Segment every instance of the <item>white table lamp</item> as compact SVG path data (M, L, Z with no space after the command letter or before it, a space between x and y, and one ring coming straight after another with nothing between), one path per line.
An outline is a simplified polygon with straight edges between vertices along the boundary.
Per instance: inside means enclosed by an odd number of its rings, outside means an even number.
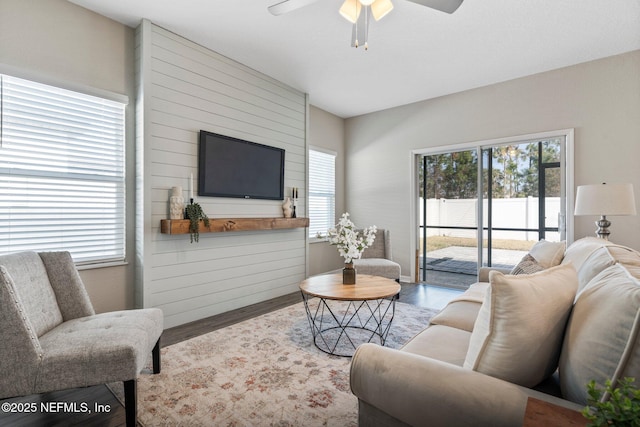
M578 186L577 191L574 215L600 215L600 219L595 223L598 227L596 234L598 237L607 240L610 234L608 228L612 223L606 219L606 215L636 215L636 208L633 188L633 184L599 184Z

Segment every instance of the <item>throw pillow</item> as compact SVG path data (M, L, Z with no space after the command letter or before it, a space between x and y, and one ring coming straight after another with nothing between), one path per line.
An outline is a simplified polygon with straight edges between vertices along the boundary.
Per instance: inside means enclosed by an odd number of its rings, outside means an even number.
M566 242L551 242L543 239L539 241L530 249L529 254L544 268L548 268L559 265L563 259L566 246Z
M551 268L534 274L513 276L494 271L490 272L490 285L476 320L463 367L527 387L533 387L548 377L556 370L565 327L573 302L578 284L577 274L574 268L569 264Z
M544 268L538 263L534 257L527 253L516 266L511 270L510 274L514 275L523 274L532 274L544 270Z
M590 281L577 299L567 326L559 366L559 376L562 395L569 400L586 405L587 398L586 383L592 379L602 386L609 379L614 385L617 380L629 376L637 378L640 372L640 267L616 264L607 268Z
M587 258L596 250L604 246L613 245L613 243L606 240L594 237L585 237L574 242L566 249L564 259L563 257L562 264L571 262L576 270L580 271Z

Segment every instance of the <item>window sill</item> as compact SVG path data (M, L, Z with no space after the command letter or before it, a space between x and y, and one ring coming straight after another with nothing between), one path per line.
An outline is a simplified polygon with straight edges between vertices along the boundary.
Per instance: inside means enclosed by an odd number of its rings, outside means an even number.
M311 237L309 239L309 243L312 244L321 243L325 242L328 243L328 239L327 238L323 238Z
M96 262L84 264L76 264L76 268L78 271L105 268L123 266L130 264L126 261L112 261L104 262L96 261Z

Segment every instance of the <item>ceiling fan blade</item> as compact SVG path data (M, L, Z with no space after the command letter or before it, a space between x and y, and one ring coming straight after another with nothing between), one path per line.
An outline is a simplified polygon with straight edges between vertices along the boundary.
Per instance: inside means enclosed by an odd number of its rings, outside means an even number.
M319 0L284 0L280 2L268 7L270 13L277 16L283 14L287 13L302 7L303 7L311 4Z
M456 11L463 1L464 0L408 0L408 1L451 14Z

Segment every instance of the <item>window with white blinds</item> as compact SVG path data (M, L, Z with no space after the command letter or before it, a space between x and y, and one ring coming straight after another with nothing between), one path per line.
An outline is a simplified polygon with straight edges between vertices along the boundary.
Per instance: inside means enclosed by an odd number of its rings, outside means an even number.
M69 251L76 263L85 264L125 260L125 165L124 148L125 104L0 74L0 253L28 250L41 251Z
M331 153L310 149L309 152L309 214L310 220L309 233L309 237L314 238L320 233L326 236L326 231L335 225L335 161L336 155Z

